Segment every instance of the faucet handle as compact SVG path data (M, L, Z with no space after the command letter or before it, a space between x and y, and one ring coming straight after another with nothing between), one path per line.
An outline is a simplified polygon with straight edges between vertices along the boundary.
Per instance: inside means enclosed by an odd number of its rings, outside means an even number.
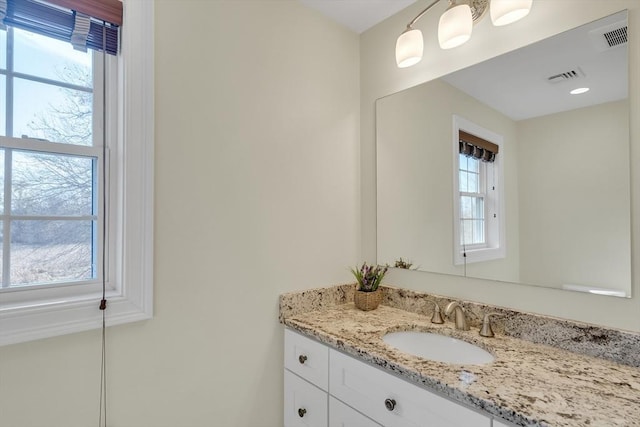
M495 336L491 326L491 317L494 316L499 317L504 316L504 314L496 312L491 312L493 313L486 313L483 318L483 322L479 334L484 337L493 337Z
M431 319L431 323L436 324L442 324L444 323L444 319L442 318L441 309L439 305L436 301L430 300L425 300L428 302L433 304L434 306L434 311L433 315Z

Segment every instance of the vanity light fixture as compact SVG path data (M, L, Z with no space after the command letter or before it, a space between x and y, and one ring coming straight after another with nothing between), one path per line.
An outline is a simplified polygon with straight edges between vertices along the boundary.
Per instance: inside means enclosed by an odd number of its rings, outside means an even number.
M577 88L570 91L570 94L573 95L582 94L587 92L591 89L587 87L580 87L582 88Z
M526 16L530 11L533 0L449 0L449 6L440 18L438 28L438 36L439 44L442 49L450 49L461 45L470 39L473 27L486 13L490 9L491 20L494 26L503 26L514 22ZM416 64L423 58L423 38L420 30L413 28L414 24L429 10L441 0L435 0L430 4L409 23L404 31L398 38L396 44L396 60L398 68L406 68Z

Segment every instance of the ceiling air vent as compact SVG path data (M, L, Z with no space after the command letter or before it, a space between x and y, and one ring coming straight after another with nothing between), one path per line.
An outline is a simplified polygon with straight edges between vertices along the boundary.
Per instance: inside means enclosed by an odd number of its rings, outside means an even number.
M594 47L598 51L604 51L625 45L628 41L627 34L627 23L625 19L606 26L595 29L589 32L589 36Z
M572 81L583 78L585 74L578 68L576 68L571 70L555 74L546 78L549 83L558 83L568 81Z
M608 45L612 47L627 43L627 26L623 26L625 27L620 28L604 33L603 35Z

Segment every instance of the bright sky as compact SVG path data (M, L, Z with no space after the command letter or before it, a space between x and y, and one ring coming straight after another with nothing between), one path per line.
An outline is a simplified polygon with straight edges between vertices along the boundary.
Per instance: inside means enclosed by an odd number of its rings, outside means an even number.
M72 66L91 67L92 56L90 51L86 53L74 50L70 43L61 41L15 29L14 30L14 71L54 80L61 80L60 76L64 73L65 68ZM61 92L59 88L30 81L16 79L14 87L14 127L13 136L20 136L24 134L34 137L43 137L36 134L28 127L28 123L54 106L60 105L61 98ZM4 76L0 76L0 134L5 135L6 131L5 117L6 111L4 100L6 96ZM6 31L0 31L0 68L6 69Z

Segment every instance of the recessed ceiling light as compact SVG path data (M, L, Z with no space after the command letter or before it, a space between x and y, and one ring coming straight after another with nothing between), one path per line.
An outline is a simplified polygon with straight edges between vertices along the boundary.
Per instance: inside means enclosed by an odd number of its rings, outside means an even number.
M573 95L580 94L584 93L590 90L589 88L585 87L581 88L577 88L573 90L569 91L571 92L569 93Z

